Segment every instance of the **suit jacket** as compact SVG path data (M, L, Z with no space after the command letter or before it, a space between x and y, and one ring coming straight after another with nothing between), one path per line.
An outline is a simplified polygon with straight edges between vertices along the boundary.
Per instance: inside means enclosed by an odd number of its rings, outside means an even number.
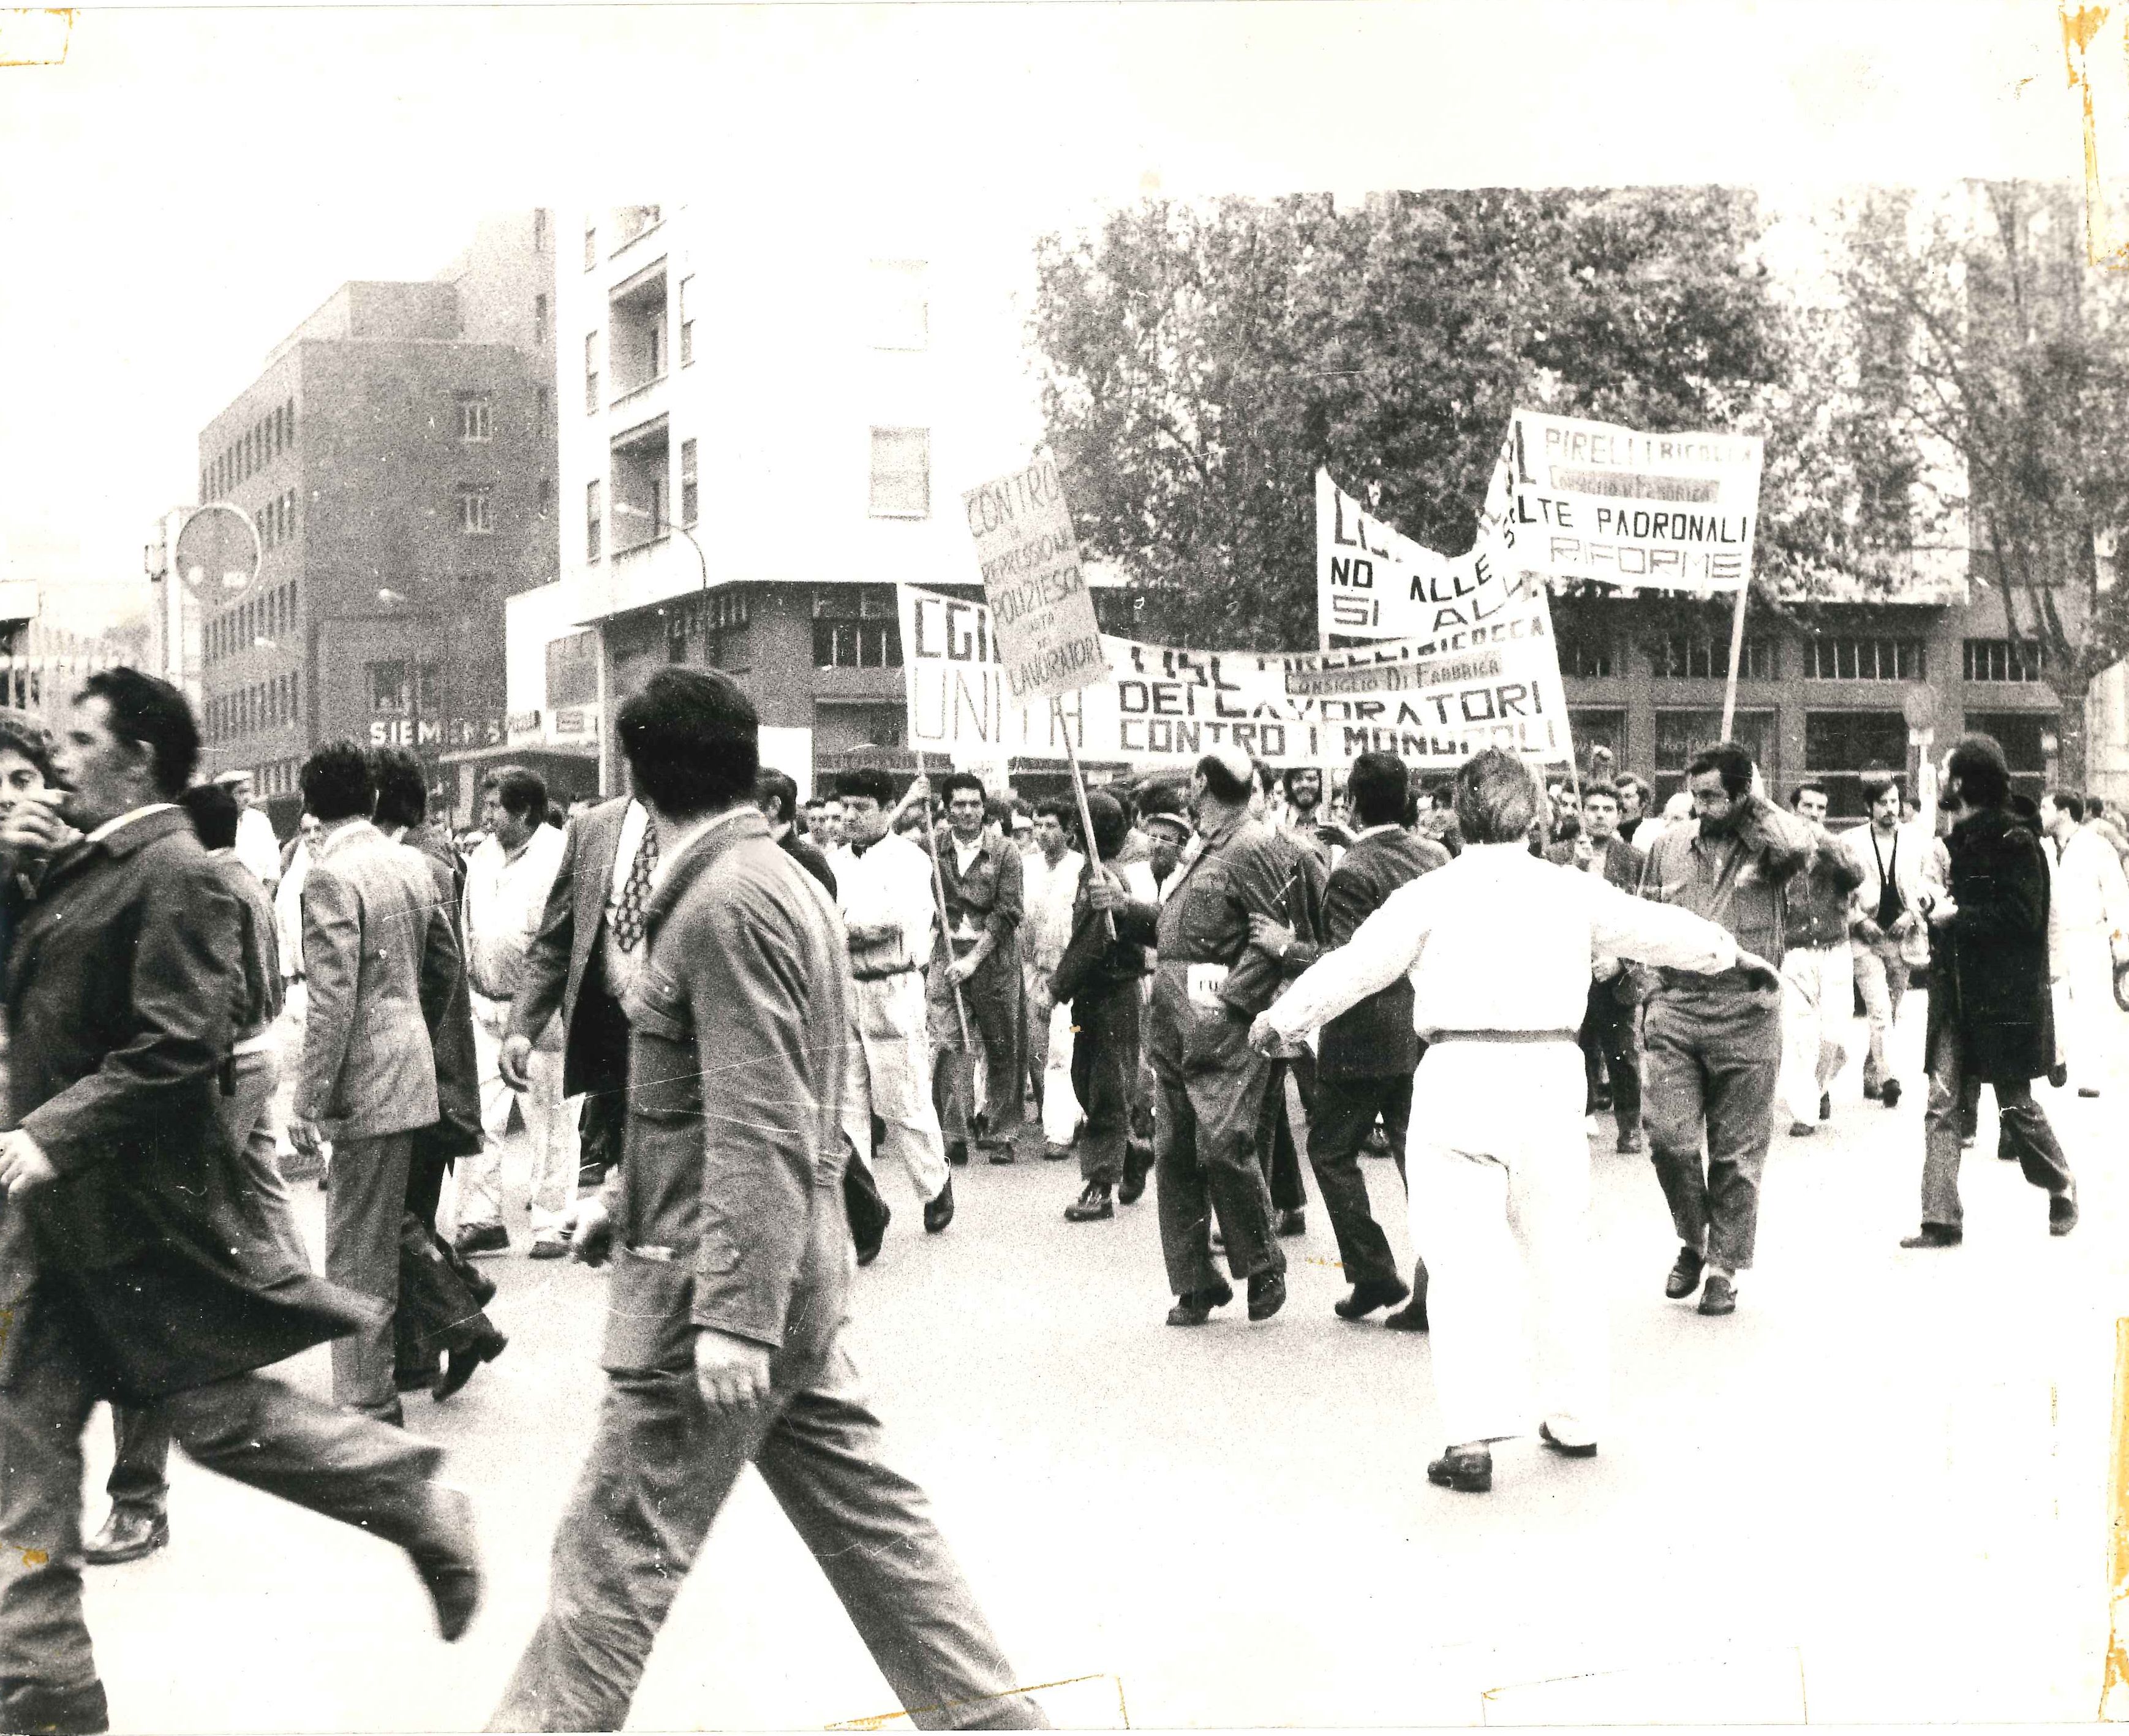
M484 1144L480 1115L479 1078L461 921L465 870L464 861L440 829L426 823L408 830L399 841L424 857L435 884L435 896L445 904L458 952L445 971L437 961L425 960L422 975L424 1021L429 1030L436 1074L439 1120L416 1135L416 1154L440 1161L477 1154Z
M86 1323L119 1395L145 1400L273 1363L372 1319L382 1305L336 1288L260 1249L238 1204L245 1182L218 1117L220 1072L228 1056L241 956L236 903L181 811L173 808L133 820L101 842L78 843L55 856L17 924L7 982L9 1123L26 1129L60 1172L58 1180L0 1209L16 1224L11 1285L21 1290L23 1225L34 1264L33 1304ZM18 1306L8 1338L20 1341L26 1320Z
M688 1367L694 1330L712 1328L768 1346L789 1369L825 1358L845 1311L850 1237L841 1188L845 1154L839 1125L845 1065L846 943L836 909L817 884L769 838L765 819L751 808L720 821L685 847L655 891L645 912L646 957L626 1003L632 1028L625 1155L617 1182L608 1185L617 1242L603 1366L620 1371Z
M367 821L355 821L329 834L317 853L302 889L304 951L309 994L302 1067L296 1098L297 1114L317 1123L331 1139L369 1137L425 1128L440 1118L436 1068L423 1007L448 1000L450 975L461 960L452 923L426 861L388 840Z
M797 828L793 826L777 841L781 847L825 889L832 901L836 896L837 885L833 870L824 854L800 835Z
M566 826L561 863L554 879L539 930L527 949L507 1033L537 1039L559 1010L563 1023L564 1047L564 1093L571 1096L596 1087L597 1057L586 1054L579 1039L578 1005L585 976L601 942L622 825L631 797L616 797L571 818Z

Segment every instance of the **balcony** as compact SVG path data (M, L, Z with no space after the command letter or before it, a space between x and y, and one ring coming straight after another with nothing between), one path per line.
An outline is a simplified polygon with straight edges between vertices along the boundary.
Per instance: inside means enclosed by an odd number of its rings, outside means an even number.
M609 296L607 356L612 406L640 399L664 380L670 369L666 262L661 259L631 277Z

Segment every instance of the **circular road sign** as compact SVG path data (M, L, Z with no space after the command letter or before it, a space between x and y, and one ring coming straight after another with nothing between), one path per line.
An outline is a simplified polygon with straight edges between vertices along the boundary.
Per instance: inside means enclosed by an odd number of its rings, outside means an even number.
M263 552L255 525L241 509L221 503L198 508L187 518L178 537L172 562L192 594L206 604L217 606L241 599L257 580Z
M1935 727L1938 708L1936 691L1926 683L1916 683L1908 686L1902 694L1901 708L1904 720L1911 731L1919 732L1931 732Z

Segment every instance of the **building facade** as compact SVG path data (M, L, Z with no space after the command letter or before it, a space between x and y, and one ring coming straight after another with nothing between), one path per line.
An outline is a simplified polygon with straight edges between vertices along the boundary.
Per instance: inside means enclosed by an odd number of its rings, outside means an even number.
M239 598L209 604L200 622L202 717L210 771L245 767L284 833L294 823L298 769L314 746L336 737L412 748L430 770L432 799L448 794L442 756L454 748L500 743L505 732L504 603L510 595L552 581L557 562L550 215L540 210L483 223L469 251L432 282L345 284L276 349L264 371L199 436L199 500L239 505L258 527L263 553L257 581Z

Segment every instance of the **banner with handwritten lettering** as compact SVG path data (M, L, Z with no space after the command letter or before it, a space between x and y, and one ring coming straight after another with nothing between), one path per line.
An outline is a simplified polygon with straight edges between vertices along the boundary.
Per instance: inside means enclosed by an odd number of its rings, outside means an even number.
M1348 638L1450 641L1534 599L1514 563L1508 455L1505 450L1494 468L1474 547L1463 556L1448 556L1424 547L1369 511L1320 467L1315 476L1319 632Z

